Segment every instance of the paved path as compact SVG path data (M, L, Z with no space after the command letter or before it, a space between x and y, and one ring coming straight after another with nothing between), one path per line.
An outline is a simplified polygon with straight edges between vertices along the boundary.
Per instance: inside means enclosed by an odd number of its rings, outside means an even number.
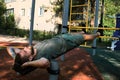
M11 46L18 47L22 47L28 45L29 40L26 38L22 37L10 36L4 35L0 35L0 46L3 47ZM36 41L33 41L34 44Z
M25 38L13 36L1 35L0 36L0 42L26 42L29 41Z

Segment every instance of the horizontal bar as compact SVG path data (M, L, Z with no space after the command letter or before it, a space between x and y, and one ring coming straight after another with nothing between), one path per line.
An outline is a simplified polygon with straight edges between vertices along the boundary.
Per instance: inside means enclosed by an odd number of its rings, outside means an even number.
M76 26L78 27L73 26L69 26L70 29L97 29L110 30L120 30L120 28L107 28L95 27L82 27Z
M71 15L82 14L89 14L87 12L83 12L79 13L80 12L74 13L76 12L71 12Z
M81 7L88 6L88 4L84 4L80 5L72 5L72 7Z

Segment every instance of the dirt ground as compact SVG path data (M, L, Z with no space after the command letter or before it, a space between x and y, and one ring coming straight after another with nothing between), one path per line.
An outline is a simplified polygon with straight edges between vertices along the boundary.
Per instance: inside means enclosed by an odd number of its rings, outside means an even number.
M89 54L83 49L85 48L76 48L72 50L66 53L68 54L65 54L65 60L63 61L61 61L58 57L57 61L59 62L60 68L59 80L103 80L103 78L102 78L100 73L95 65L92 60ZM26 75L22 76L21 76L17 74L16 73L16 72L12 70L12 66L13 60L7 53L6 48L1 48L0 51L0 80L49 80L49 74L46 69L37 69L30 73ZM8 46L12 46L10 45L15 46L19 45L21 44L19 43L0 43L0 46L4 46L2 45ZM24 43L22 44L20 45L22 46L28 45Z

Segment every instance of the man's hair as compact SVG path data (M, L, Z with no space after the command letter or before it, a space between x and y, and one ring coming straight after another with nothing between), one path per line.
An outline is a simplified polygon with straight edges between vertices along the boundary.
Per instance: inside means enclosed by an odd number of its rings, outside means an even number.
M23 57L22 58L20 54L17 54L15 58L14 65L13 64L13 69L17 72L23 75L28 73L36 69L37 68L30 66L24 68L20 66L22 65L22 64L29 61L29 57L25 56Z
M29 61L29 57L25 55L21 57L22 56L18 53L15 58L15 63L18 63L22 65L24 63L28 61ZM32 46L31 47L31 55L34 55L34 50Z
M21 57L20 53L19 55L18 53L15 58L15 63L19 63L21 65L24 63L29 61L29 58L27 56Z

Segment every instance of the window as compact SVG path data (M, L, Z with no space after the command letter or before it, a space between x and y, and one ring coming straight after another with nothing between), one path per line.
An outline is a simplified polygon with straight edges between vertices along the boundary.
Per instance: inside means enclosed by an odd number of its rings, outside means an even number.
M25 16L25 9L23 9L25 8L21 9L21 16Z
M6 14L6 16L13 15L14 13L14 8L10 8L12 9L7 9Z
M26 0L22 0L20 1L24 1Z
M5 3L14 2L17 0L4 0Z
M28 11L28 16L31 16L31 7Z
M41 16L44 14L44 9L45 8L41 7L40 6L38 15Z

